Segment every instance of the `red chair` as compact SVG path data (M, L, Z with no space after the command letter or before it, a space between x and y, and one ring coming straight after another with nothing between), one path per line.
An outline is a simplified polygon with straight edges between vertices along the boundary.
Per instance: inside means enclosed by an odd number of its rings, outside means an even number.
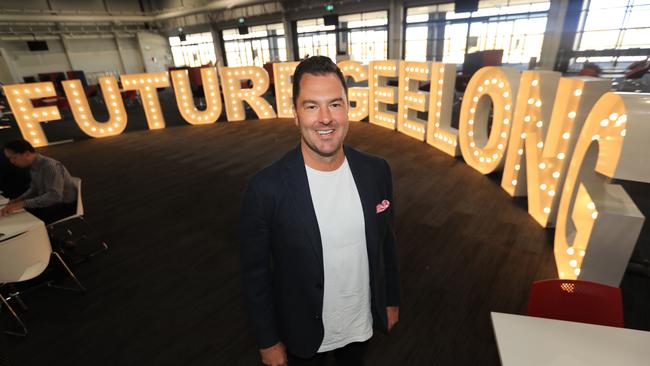
M534 282L529 298L527 315L531 316L617 327L624 327L623 309L621 292L619 288L586 281L572 280L551 279Z
M121 95L124 100L126 100L128 106L129 105L133 105L138 102L138 95L136 90L124 90L126 91L121 91Z
M201 99L201 104L203 103L202 100L205 96L203 88L201 73L201 67L193 67L188 69L188 77L191 84L191 89L193 93L194 97Z
M59 97L61 98L57 98L57 104L56 104L60 111L61 110L69 110L70 108L69 102L68 102L67 98L65 98Z
M199 67L193 67L188 69L188 77L191 84L195 87L202 87L201 68Z
M267 72L269 76L271 86L272 85L274 85L274 78L273 63L269 62L268 62L264 64L263 67Z
M77 70L72 71L67 71L66 74L68 80L72 80L76 79L80 80L81 84L84 89L86 97L88 98L92 97L96 97L98 93L98 89L97 85L88 85L87 79L84 72Z
M639 79L643 77L650 69L650 61L646 60L644 61L640 61L634 62L627 67L624 77L627 79Z

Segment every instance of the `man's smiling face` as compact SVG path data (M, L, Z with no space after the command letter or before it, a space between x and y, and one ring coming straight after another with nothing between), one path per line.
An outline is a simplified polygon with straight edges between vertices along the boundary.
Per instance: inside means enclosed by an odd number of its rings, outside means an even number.
M295 123L301 129L302 140L310 150L323 157L332 157L341 149L349 127L348 112L348 103L345 90L339 78L333 73L318 75L306 73L300 79L300 91L294 107Z

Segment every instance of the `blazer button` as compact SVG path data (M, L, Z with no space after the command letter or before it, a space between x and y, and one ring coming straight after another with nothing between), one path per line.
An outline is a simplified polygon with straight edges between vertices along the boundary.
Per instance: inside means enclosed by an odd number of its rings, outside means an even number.
M314 286L318 289L323 289L323 284L319 283L318 283Z

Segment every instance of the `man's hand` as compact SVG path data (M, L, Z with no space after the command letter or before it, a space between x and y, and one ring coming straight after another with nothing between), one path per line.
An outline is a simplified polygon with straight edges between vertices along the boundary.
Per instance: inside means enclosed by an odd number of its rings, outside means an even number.
M399 307L397 306L390 306L386 308L387 314L388 327L388 331L390 331L395 325L399 320Z
M284 366L288 365L285 347L280 341L278 343L268 348L260 349L261 358L264 365L273 366Z
M5 216L13 212L24 208L24 201L22 200L17 200L13 201L10 201L4 206L0 212L0 216Z

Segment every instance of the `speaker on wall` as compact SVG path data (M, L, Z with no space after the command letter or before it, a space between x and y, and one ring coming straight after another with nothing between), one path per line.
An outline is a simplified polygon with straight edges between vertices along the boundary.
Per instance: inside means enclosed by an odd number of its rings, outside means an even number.
M30 51L46 51L49 49L46 41L27 41L27 45Z
M244 25L240 25L239 27L238 25L238 30L240 35L245 35L249 33L248 28L248 27Z
M473 12L478 10L478 0L455 0L455 13L469 12Z
M323 17L324 19L324 25L329 26L331 25L338 26L338 15L336 14L328 14Z
M181 42L185 42L186 40L186 35L184 34L179 34L179 38Z

